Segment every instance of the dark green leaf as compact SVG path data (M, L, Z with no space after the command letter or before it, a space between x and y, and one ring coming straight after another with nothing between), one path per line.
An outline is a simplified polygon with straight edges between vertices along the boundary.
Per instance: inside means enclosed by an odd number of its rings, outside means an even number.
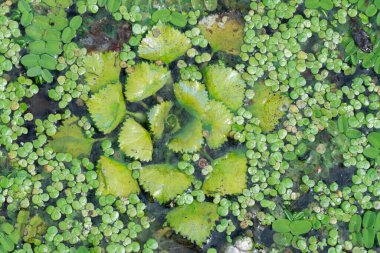
M376 213L372 211L366 211L363 217L363 228L373 228L374 226L374 225L376 218Z

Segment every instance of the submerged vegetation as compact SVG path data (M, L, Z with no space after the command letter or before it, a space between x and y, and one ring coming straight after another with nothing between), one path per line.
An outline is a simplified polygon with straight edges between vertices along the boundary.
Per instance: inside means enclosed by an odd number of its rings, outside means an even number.
M380 1L352 0L240 0L188 0L156 1L134 0L5 0L0 6L0 252L32 253L55 252L102 253L127 252L223 252L227 253L262 252L377 252L380 248L380 90L378 74L380 70Z

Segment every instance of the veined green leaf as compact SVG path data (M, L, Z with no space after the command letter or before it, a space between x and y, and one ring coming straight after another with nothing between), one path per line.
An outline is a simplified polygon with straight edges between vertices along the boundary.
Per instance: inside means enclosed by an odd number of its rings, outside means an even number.
M210 65L204 69L205 74L204 76L207 89L211 97L222 102L226 105L232 110L236 110L242 106L243 102L245 89L245 85L244 81L239 73L231 68L227 68L223 66L219 65Z
M215 225L216 222L219 218L217 211L217 205L207 202L201 202L193 201L193 203L189 205L185 205L177 207L171 210L168 214L166 218L169 225L178 233L185 237L194 242L200 247L206 241Z
M120 83L115 84L111 84L102 89L97 93L92 96L86 103L90 113L92 119L95 123L96 127L101 131L107 134L113 131L120 123L123 119L126 113L126 108L122 91L122 87Z
M132 193L139 193L140 189L136 180L132 176L132 171L128 168L127 164L122 163L113 159L101 155L97 165L98 169L98 177L99 183L98 192L104 195L111 194L115 196L122 197L128 197Z
M183 128L170 140L167 147L175 152L188 153L192 153L200 150L202 146L203 142L202 128L202 124L199 120L195 119L194 119Z
M247 160L245 154L242 152L232 152L213 161L212 165L213 169L211 173L207 176L201 189L208 195L220 194L221 196L226 195L232 195L242 193L247 187Z
M125 122L120 132L118 140L120 149L128 156L143 161L148 161L152 160L153 145L149 132L134 120L132 118L128 118Z
M148 114L148 118L150 125L150 127L151 131L156 139L160 139L161 138L165 128L165 121L173 105L174 104L170 101L166 101L156 105L150 110Z
M198 118L204 116L205 112L206 106L209 100L205 86L201 83L196 81L181 81L174 84L174 91L176 98L180 105L186 109L189 113Z
M166 64L168 64L186 53L186 52L191 46L190 40L183 34L169 25L162 24L158 24L153 27L151 31L149 31L146 37L142 40L138 50L138 53L141 58L155 61L160 60Z
M168 164L154 164L143 167L140 171L139 181L143 188L151 194L160 204L170 201L190 187L192 181L191 176L187 175L176 168Z
M169 70L165 67L156 65L152 63L151 64L143 62L136 65L134 71L128 76L126 84L126 90L125 95L128 101L133 102L139 101L144 99L154 94L159 90L167 83L171 81L171 74Z

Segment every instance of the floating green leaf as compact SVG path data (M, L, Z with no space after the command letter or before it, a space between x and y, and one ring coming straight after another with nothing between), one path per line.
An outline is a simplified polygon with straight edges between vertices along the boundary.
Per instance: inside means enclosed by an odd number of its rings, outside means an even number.
M223 66L219 65L210 65L205 68L205 74L204 76L207 89L211 97L222 102L226 105L232 110L236 110L242 106L244 97L245 88L245 84L239 73L231 68L227 68Z
M255 95L252 100L253 100L253 104L247 108L251 113L260 120L260 126L264 132L268 132L274 129L278 123L278 122L285 114L290 103L289 99L278 91L276 92L272 92L271 88L263 84L256 84L254 87Z
M163 66L159 66L155 64L143 62L136 65L134 70L127 78L125 95L128 101L133 102L139 101L144 99L154 94L159 90L167 83L171 81L171 73L167 68Z
M311 222L307 220L295 220L297 221L292 221L290 224L290 229L292 234L297 235L305 234L307 233L311 230L312 226Z
M184 107L191 114L196 117L200 117L204 116L206 106L209 100L205 86L201 83L196 81L181 81L174 84L174 91L176 98L180 105Z
M97 52L92 52L85 57L84 62L84 66L86 69L85 77L88 84L92 92L96 92L103 87L111 83L115 83L119 82L120 72L121 68L119 64L119 58L117 52L107 52L103 53Z
M120 6L122 1L120 0L107 0L106 5L106 7L109 12L113 13L117 11L118 11L118 10Z
M143 188L151 194L160 204L170 201L190 187L192 180L190 176L180 171L176 168L168 164L154 164L143 167L140 171L139 181Z
M54 151L58 153L69 153L75 158L83 156L88 156L90 154L94 140L90 138L86 137L82 130L77 123L79 117L72 117L65 120L56 133L51 141L49 141L49 146L51 146Z
M226 195L230 195L242 193L247 187L247 160L245 154L242 152L232 152L213 161L212 165L213 169L211 173L207 176L204 182L202 189L205 193L209 195L220 194L221 196Z
M284 233L290 232L290 221L287 219L282 218L284 219L279 219L274 221L272 225L272 227L275 232Z
M49 70L45 69L43 69L41 73L42 78L47 82L50 83L53 81L53 76Z
M148 161L152 160L153 145L149 132L134 120L132 118L128 118L125 122L122 128L118 139L120 148L126 155L142 161Z
M372 146L376 148L380 148L380 132L370 132L372 133L368 134L368 141Z
M171 210L168 214L166 218L169 225L178 233L185 237L194 242L200 247L206 241L215 225L215 224L219 217L217 213L217 205L207 202L201 202L193 201L193 203L189 205L185 205L177 207Z
M273 236L273 240L277 245L285 247L290 246L293 238L293 235L290 233L274 233Z
M202 128L202 124L199 120L195 119L194 119L183 128L170 140L167 147L175 152L188 153L192 153L200 150L202 146L203 142Z
M363 218L363 222L362 224L363 228L373 228L375 223L376 217L376 213L372 211L366 211L364 214Z
M158 9L160 10L156 10L152 15L152 21L156 23L159 21L163 22L164 23L169 22L171 18L171 14L170 10L166 9Z
M237 55L240 53L240 49L243 44L244 31L244 23L242 19L238 16L231 13L220 15L217 14L204 17L199 23L199 27L202 33L208 41L213 51L222 51L230 54Z
M225 107L223 103L214 100L210 100L206 107L206 111L205 115L203 119L205 132L205 136L207 143L210 148L218 148L227 140L227 136L231 129L232 121L233 114Z
M41 67L39 66L34 66L36 67L29 68L27 71L27 75L30 77L35 77L40 75L42 71Z
M26 54L28 55L24 55L20 60L20 61L25 67L30 68L34 67L39 66L39 64L40 56L35 54Z
M148 118L150 125L150 127L151 131L156 139L160 139L161 138L165 128L165 122L168 115L173 105L174 104L170 101L165 101L160 104L156 105L150 110L148 114Z
M380 155L380 149L378 148L369 147L367 148L363 151L364 156L368 157L369 158L375 159L379 157Z
M168 64L184 54L191 46L190 40L183 34L169 25L162 24L158 24L152 28L144 39L142 40L138 50L139 57L149 60L154 60L152 61L160 60L166 64Z
M361 226L362 220L360 215L356 214L354 214L351 218L349 224L349 231L352 232L359 232L361 228Z
M97 165L98 169L98 177L99 183L98 192L104 195L111 194L115 196L122 197L128 197L132 193L139 193L140 191L137 181L132 177L132 171L128 168L127 164L122 163L113 159L101 155Z
M39 62L39 66L41 66L43 68L50 70L55 70L57 62L57 61L54 57L47 54L42 54L40 59Z
M92 119L95 123L96 127L101 131L107 134L113 131L120 123L123 119L126 113L126 107L124 102L124 98L122 92L122 87L120 83L115 84L111 84L102 89L97 93L92 96L86 103L90 113Z
M187 23L187 17L184 15L178 12L173 12L171 15L170 22L174 25L180 27L185 27Z

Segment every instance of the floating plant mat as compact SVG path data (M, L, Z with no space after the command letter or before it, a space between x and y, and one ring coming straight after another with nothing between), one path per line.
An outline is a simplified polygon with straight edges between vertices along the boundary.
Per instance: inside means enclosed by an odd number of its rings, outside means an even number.
M33 253L68 252L72 253L179 252L231 253L274 252L380 252L380 84L380 0L304 0L291 1L269 0L154 0L7 0L0 3L0 252Z

